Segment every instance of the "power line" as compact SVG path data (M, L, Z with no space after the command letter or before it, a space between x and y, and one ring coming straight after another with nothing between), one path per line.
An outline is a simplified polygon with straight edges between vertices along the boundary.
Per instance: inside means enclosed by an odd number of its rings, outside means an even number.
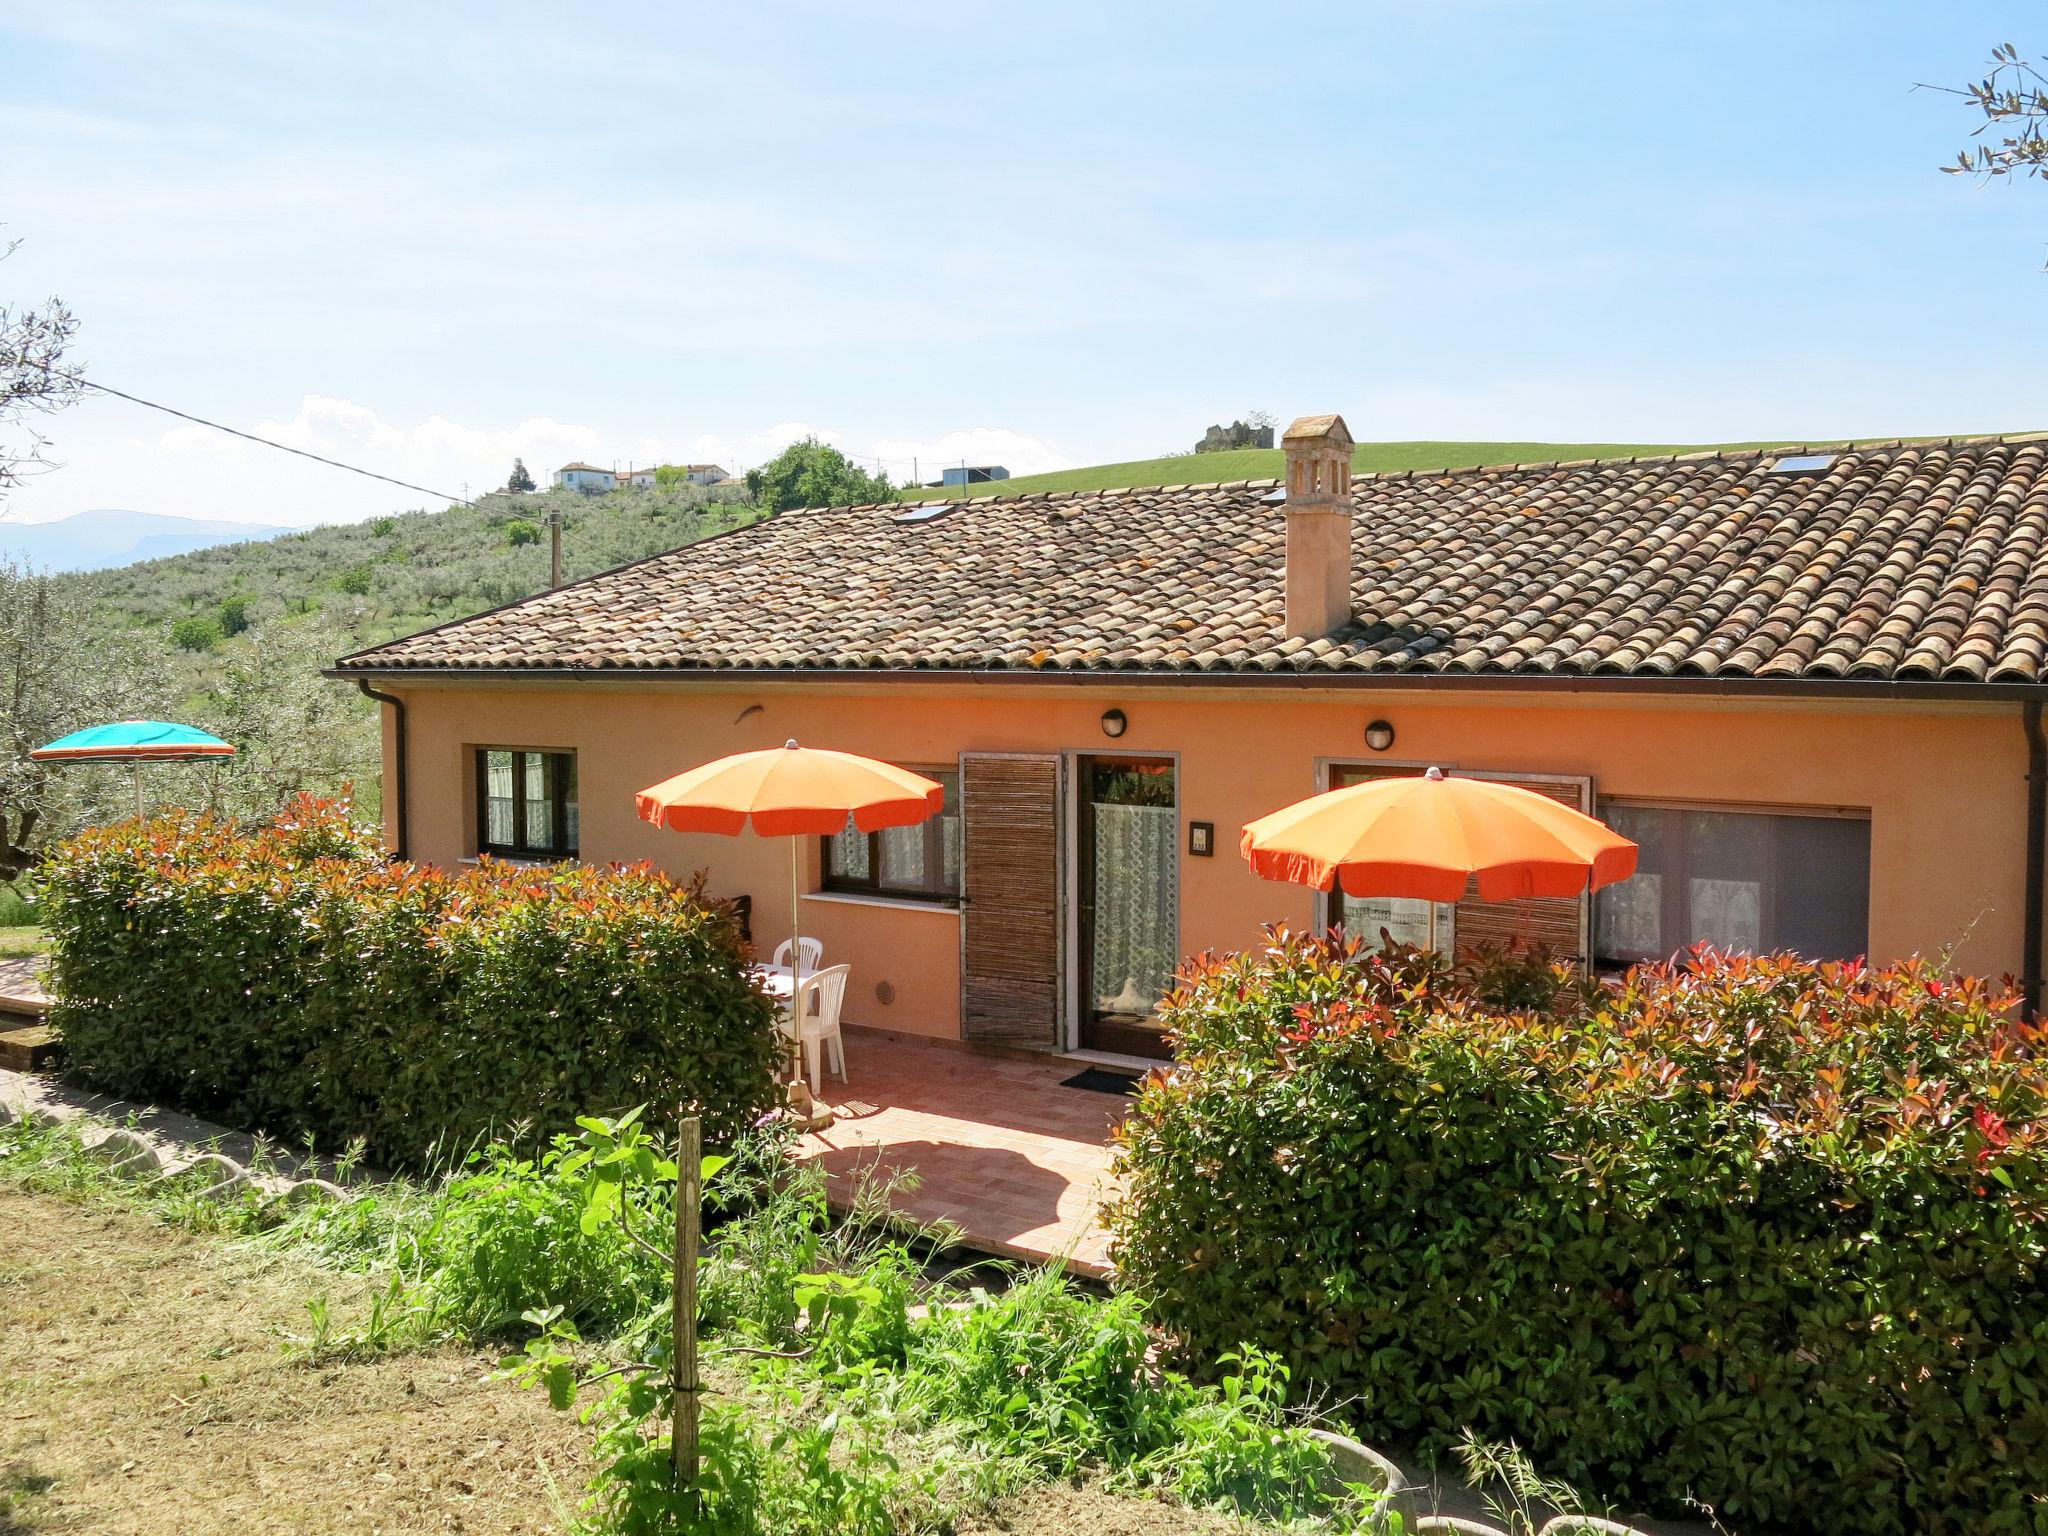
M269 439L133 395L91 379L80 379L86 387L197 424L265 446L305 458L355 474L438 498L459 505L473 505L468 497L456 497L440 491L401 480Z

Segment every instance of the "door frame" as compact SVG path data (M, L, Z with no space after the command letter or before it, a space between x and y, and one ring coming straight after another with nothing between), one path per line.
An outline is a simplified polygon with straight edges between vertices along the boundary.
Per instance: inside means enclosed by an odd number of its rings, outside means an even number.
M1073 903L1070 884L1072 835L1071 790L1072 769L1068 754L1060 751L995 751L963 749L956 755L955 768L960 783L961 855L961 896L957 908L959 986L956 995L956 1031L963 1042L966 1038L966 989L968 977L968 945L971 925L966 878L972 832L966 797L966 761L970 758L1054 763L1055 769L1054 806L1055 835L1053 841L1055 903L1054 924L1057 946L1054 994L1054 1053L1068 1051L1077 1028L1070 1007L1072 959Z
M1182 753L1177 750L1116 750L1113 742L1109 750L1072 748L1063 752L1063 784L1060 838L1063 873L1060 898L1064 907L1063 1012L1062 1049L1070 1053L1084 1050L1080 1037L1087 1000L1082 995L1084 966L1081 960L1079 831L1084 785L1079 763L1084 759L1121 757L1170 763L1175 784L1175 893L1174 938L1177 961L1184 958L1185 803Z

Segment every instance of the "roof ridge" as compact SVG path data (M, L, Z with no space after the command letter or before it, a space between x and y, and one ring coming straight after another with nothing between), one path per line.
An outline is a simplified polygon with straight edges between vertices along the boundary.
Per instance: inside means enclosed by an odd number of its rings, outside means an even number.
M1683 463L1734 462L1778 456L1896 450L1912 447L1954 448L2025 444L2048 440L2048 429L2031 431L1964 436L1851 440L1828 443L1780 443L1748 448L1710 448L1681 453L1600 456L1575 460L1481 463L1440 468L1353 471L1353 481L1386 481L1488 473L1525 472L1617 466L1652 466Z
M1866 439L1804 444L1784 442L1749 448L1709 448L1680 453L1596 456L1582 459L1515 462L1499 461L1439 467L1353 471L1353 481L1386 481L1484 473L1517 472L1627 465L1651 466L1676 463L1732 462L1786 455L1895 450L1910 447L1975 447L2048 441L2048 429L2021 432L1942 437ZM955 506L1018 505L1113 495L1272 489L1284 483L1281 475L1214 481L1121 486L914 499L801 509L816 512L880 511L909 506Z

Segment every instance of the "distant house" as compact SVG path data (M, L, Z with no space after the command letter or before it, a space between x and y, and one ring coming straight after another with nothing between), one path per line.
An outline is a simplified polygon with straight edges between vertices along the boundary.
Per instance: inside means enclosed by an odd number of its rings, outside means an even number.
M715 464L693 464L685 466L687 483L703 486L712 486L723 482L731 478L727 471Z
M960 466L944 469L940 485L945 486L957 486L1006 480L1010 478L1010 472L1006 467L998 465L982 466Z
M571 489L587 495L605 494L619 488L619 479L614 471L579 462L572 462L555 471L554 482L556 488Z
M615 472L615 488L621 490L638 490L653 489L656 484L656 470L652 467Z

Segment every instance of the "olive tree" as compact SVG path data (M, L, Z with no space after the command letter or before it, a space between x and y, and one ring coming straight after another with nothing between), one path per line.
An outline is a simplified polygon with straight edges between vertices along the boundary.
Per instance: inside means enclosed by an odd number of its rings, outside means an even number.
M1979 142L1961 149L1954 163L1941 167L1950 174L1996 176L2048 177L2048 138L2044 138L2044 124L2048 124L2048 79L2009 42L1994 48L1985 77L1960 87L1934 86L1925 87L1965 98L1982 119L1970 135Z
M92 624L75 586L7 558L0 558L0 694L6 706L0 723L0 880L11 879L32 864L41 838L76 823L76 814L53 814L60 804L81 812L102 810L112 788L104 771L52 768L32 760L29 753L52 739L88 725L151 713L152 693L164 669L141 654L146 642L133 636L110 636Z
M59 299L52 297L40 306L14 304L0 297L0 500L32 470L48 465L43 453L48 441L26 423L31 416L53 412L74 401L86 388L81 370L66 359L77 330L77 319ZM20 241L0 242L0 261L13 253Z
M321 676L322 668L359 645L362 637L318 614L292 621L259 619L245 634L197 705L197 723L237 747L237 755L210 770L207 784L192 786L187 798L239 818L269 816L302 790L331 796L352 785L374 793L381 751L377 708L350 684Z

